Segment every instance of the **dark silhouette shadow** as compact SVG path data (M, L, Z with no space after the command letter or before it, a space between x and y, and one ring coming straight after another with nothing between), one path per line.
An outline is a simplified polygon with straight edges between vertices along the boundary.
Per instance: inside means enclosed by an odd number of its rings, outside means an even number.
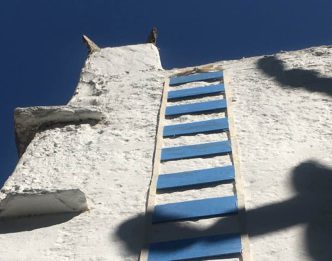
M125 242L125 246L127 250L131 253L135 254L138 256L140 252L140 250L144 248L146 221L147 220L146 215L142 213L130 219L123 223L117 228L116 235L121 241Z
M294 169L292 175L292 183L295 189L298 193L295 197L283 202L266 206L256 209L247 212L246 216L247 222L247 231L250 237L257 236L287 228L299 224L303 224L307 226L305 239L308 251L314 260L325 261L332 260L332 248L330 247L332 240L332 169L327 168L313 161L309 161L301 164Z
M305 239L308 252L313 259L319 261L328 261L332 260L332 248L330 247L332 240L332 169L326 167L314 161L307 161L294 168L291 174L291 181L294 188L297 192L297 195L285 201L245 211L246 228L240 231L241 234L247 234L251 237L255 237L267 234L273 232L283 230L296 225L302 224L306 226L306 234ZM202 230L190 226L183 226L171 222L163 224L164 228L159 231L170 233L170 237L176 238L180 235L187 237L194 235L201 236L214 234L222 232L229 233L233 233L232 227L236 227L237 221L236 216L228 216L209 228ZM143 231L145 226L145 222L150 219L151 213L147 213L146 221L144 221L146 216L142 214L124 222L116 232L117 236L124 242L128 250L138 255L140 250L143 246L143 237L136 238L136 231ZM155 232L149 230L150 234ZM240 208L239 212L244 211Z
M312 92L318 92L325 93L332 96L332 78L321 77L318 72L313 70L295 69L286 70L283 61L279 60L274 56L269 56L261 58L257 61L257 65L258 69L262 70L265 74L272 77L286 88L302 88L308 90Z
M61 213L59 214L45 215L25 217L5 218L0 219L0 234L14 233L26 231L32 231L32 230L55 225L63 223L68 221L81 213Z

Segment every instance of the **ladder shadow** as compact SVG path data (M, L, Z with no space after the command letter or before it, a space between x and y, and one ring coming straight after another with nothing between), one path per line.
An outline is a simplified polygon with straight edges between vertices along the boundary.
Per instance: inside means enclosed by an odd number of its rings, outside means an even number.
M300 164L294 168L291 174L291 182L297 194L293 197L282 202L267 205L253 209L245 210L246 228L241 230L240 234L246 234L250 237L257 237L277 231L281 231L296 225L305 225L305 236L304 240L308 253L314 260L321 261L332 260L332 249L330 245L332 241L332 169L320 164L315 161L307 161ZM147 220L151 213L137 215L122 223L118 228L115 235L123 242L127 250L138 255L141 249L145 247L143 244L144 240L144 231ZM197 234L198 236L216 233L216 231L229 231L229 227L232 222L232 215L224 218L219 222L203 230L192 227L182 226L178 223L171 222L167 224L169 226L168 231L174 231L177 235L186 234ZM244 211L240 208L239 212Z

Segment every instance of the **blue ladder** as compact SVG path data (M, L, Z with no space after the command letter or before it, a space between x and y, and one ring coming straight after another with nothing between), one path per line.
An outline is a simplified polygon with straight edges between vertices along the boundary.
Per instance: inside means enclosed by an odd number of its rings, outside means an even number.
M180 240L169 241L151 244L149 250L148 261L160 261L183 260L190 260L204 258L224 258L228 256L230 257L241 253L241 237L237 234L226 234L222 235L218 235L203 237Z
M179 90L171 91L168 92L168 101L197 97L204 95L206 96L208 95L212 95L219 94L224 92L224 85L222 84L216 84L218 85L214 85L199 87L191 88Z
M176 173L167 174L159 175L157 182L157 191L166 190L181 188L190 187L209 184L233 182L235 177L234 172L234 166L225 166L223 167L219 167L206 169L189 171Z
M187 260L218 257L223 258L239 256L242 250L240 234L220 234L216 235L168 241L164 242L151 243L148 250L148 261ZM213 217L238 214L237 200L236 196L208 198L158 205L154 206L152 217L152 225L155 226L161 223L169 223L188 220L205 219ZM166 193L170 190L174 191L186 189L198 186L211 186L215 184L230 183L235 182L235 171L233 165L204 169L200 169L174 173L162 174L158 176L156 191ZM185 159L210 157L232 153L230 140L191 145L162 148L160 158L161 162ZM217 132L228 131L228 118L223 118L170 125L163 127L163 138L203 133L207 134ZM179 105L167 106L165 112L165 117L176 117L187 114L208 113L227 109L226 99L218 99L212 101L191 103ZM204 96L217 95L224 93L225 89L222 83L205 86L188 88L180 90L173 90L168 92L168 101L196 98ZM223 77L223 72L210 72L172 77L168 85L173 86L196 81L217 81Z
M175 116L187 114L191 114L204 113L214 111L218 111L226 109L226 102L223 98L219 100L209 101L205 102L201 102L189 104L177 105L171 106L167 106L166 109L165 115L168 116Z
M161 161L166 161L184 159L201 157L208 156L213 156L226 154L231 152L231 146L229 141L222 141L220 142L213 142L201 144L184 146L172 147L163 148L161 152Z
M236 197L232 196L227 197L211 198L205 199L195 200L183 202L164 204L155 206L152 218L152 223L157 223L173 221L186 220L196 219L206 217L214 217L224 215L228 215L233 214L237 212L237 204Z
M202 73L192 74L184 76L180 76L172 77L170 80L169 84L170 86L174 86L182 84L187 83L198 81L208 81L217 80L223 78L223 73L222 71L218 71L216 72L212 72Z
M163 133L163 137L168 137L193 134L204 133L220 131L224 131L228 130L228 122L227 118L220 118L222 119L217 119L202 121L189 123L170 125L164 127Z

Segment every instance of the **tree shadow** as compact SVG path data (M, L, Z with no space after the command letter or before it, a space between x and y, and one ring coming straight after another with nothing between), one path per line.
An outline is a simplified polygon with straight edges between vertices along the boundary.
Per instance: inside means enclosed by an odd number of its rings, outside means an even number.
M286 70L285 66L283 61L278 59L274 56L269 56L261 58L257 61L257 68L267 75L272 77L286 88L302 88L308 90L312 92L319 92L327 94L332 96L332 78L321 77L318 72L313 70L295 69Z
M45 215L36 216L22 217L8 218L4 218L0 219L0 234L15 233L19 232L30 231L41 228L55 225L67 222L81 213L64 213Z
M145 247L145 241L146 231L145 231L147 223L147 217L150 213L144 214L146 213L141 213L129 219L124 222L117 228L116 233L116 237L120 239L124 244L125 248L131 253L135 255L139 256L140 251Z
M315 161L306 161L295 167L291 174L291 182L297 194L293 197L285 201L256 208L245 211L246 228L242 229L239 233L249 235L249 237L256 237L283 230L293 226L301 224L306 226L305 240L308 253L314 260L321 261L327 261L332 260L332 250L331 246L332 238L332 169L322 165ZM140 214L122 223L116 232L117 237L123 242L129 252L139 255L139 250L145 247L143 244L144 240L143 233L146 224L151 218L151 212L146 215ZM170 222L165 224L165 230L175 238L179 235L184 235L186 236L195 234L199 236L219 233L218 231L229 233L230 229L234 224L234 216L228 216L204 230L191 226L183 226L179 223ZM137 231L139 231L139 237L136 237ZM238 212L244 212L241 208Z
M314 161L307 161L295 167L292 173L292 184L298 194L286 201L261 207L256 209L250 210L246 213L247 227L247 232L250 237L258 236L287 228L295 225L302 224L306 225L306 234L305 241L309 253L315 260L323 261L332 260L332 248L330 247L332 240L332 169L326 167Z

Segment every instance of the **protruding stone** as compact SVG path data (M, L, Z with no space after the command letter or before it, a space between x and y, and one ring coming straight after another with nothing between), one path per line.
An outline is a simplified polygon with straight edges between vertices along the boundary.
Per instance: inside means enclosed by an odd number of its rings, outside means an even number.
M47 190L32 190L17 192L15 190L7 191L5 192L6 198L1 201L0 206L0 217L11 217L26 216L50 214L61 213L80 212L84 211L88 209L85 194L81 190L77 189L68 189L66 190L55 190L51 191Z
M22 108L16 108L14 114L17 150L18 149L19 157L24 153L26 148L35 135L35 133L43 127L48 127L54 124L69 124L86 123L100 121L103 115L100 108L94 107L77 107L71 106L65 105L67 106L41 106Z
M92 52L100 51L100 48L89 38L85 35L82 36L83 42L87 45L89 52L90 53L94 53Z

